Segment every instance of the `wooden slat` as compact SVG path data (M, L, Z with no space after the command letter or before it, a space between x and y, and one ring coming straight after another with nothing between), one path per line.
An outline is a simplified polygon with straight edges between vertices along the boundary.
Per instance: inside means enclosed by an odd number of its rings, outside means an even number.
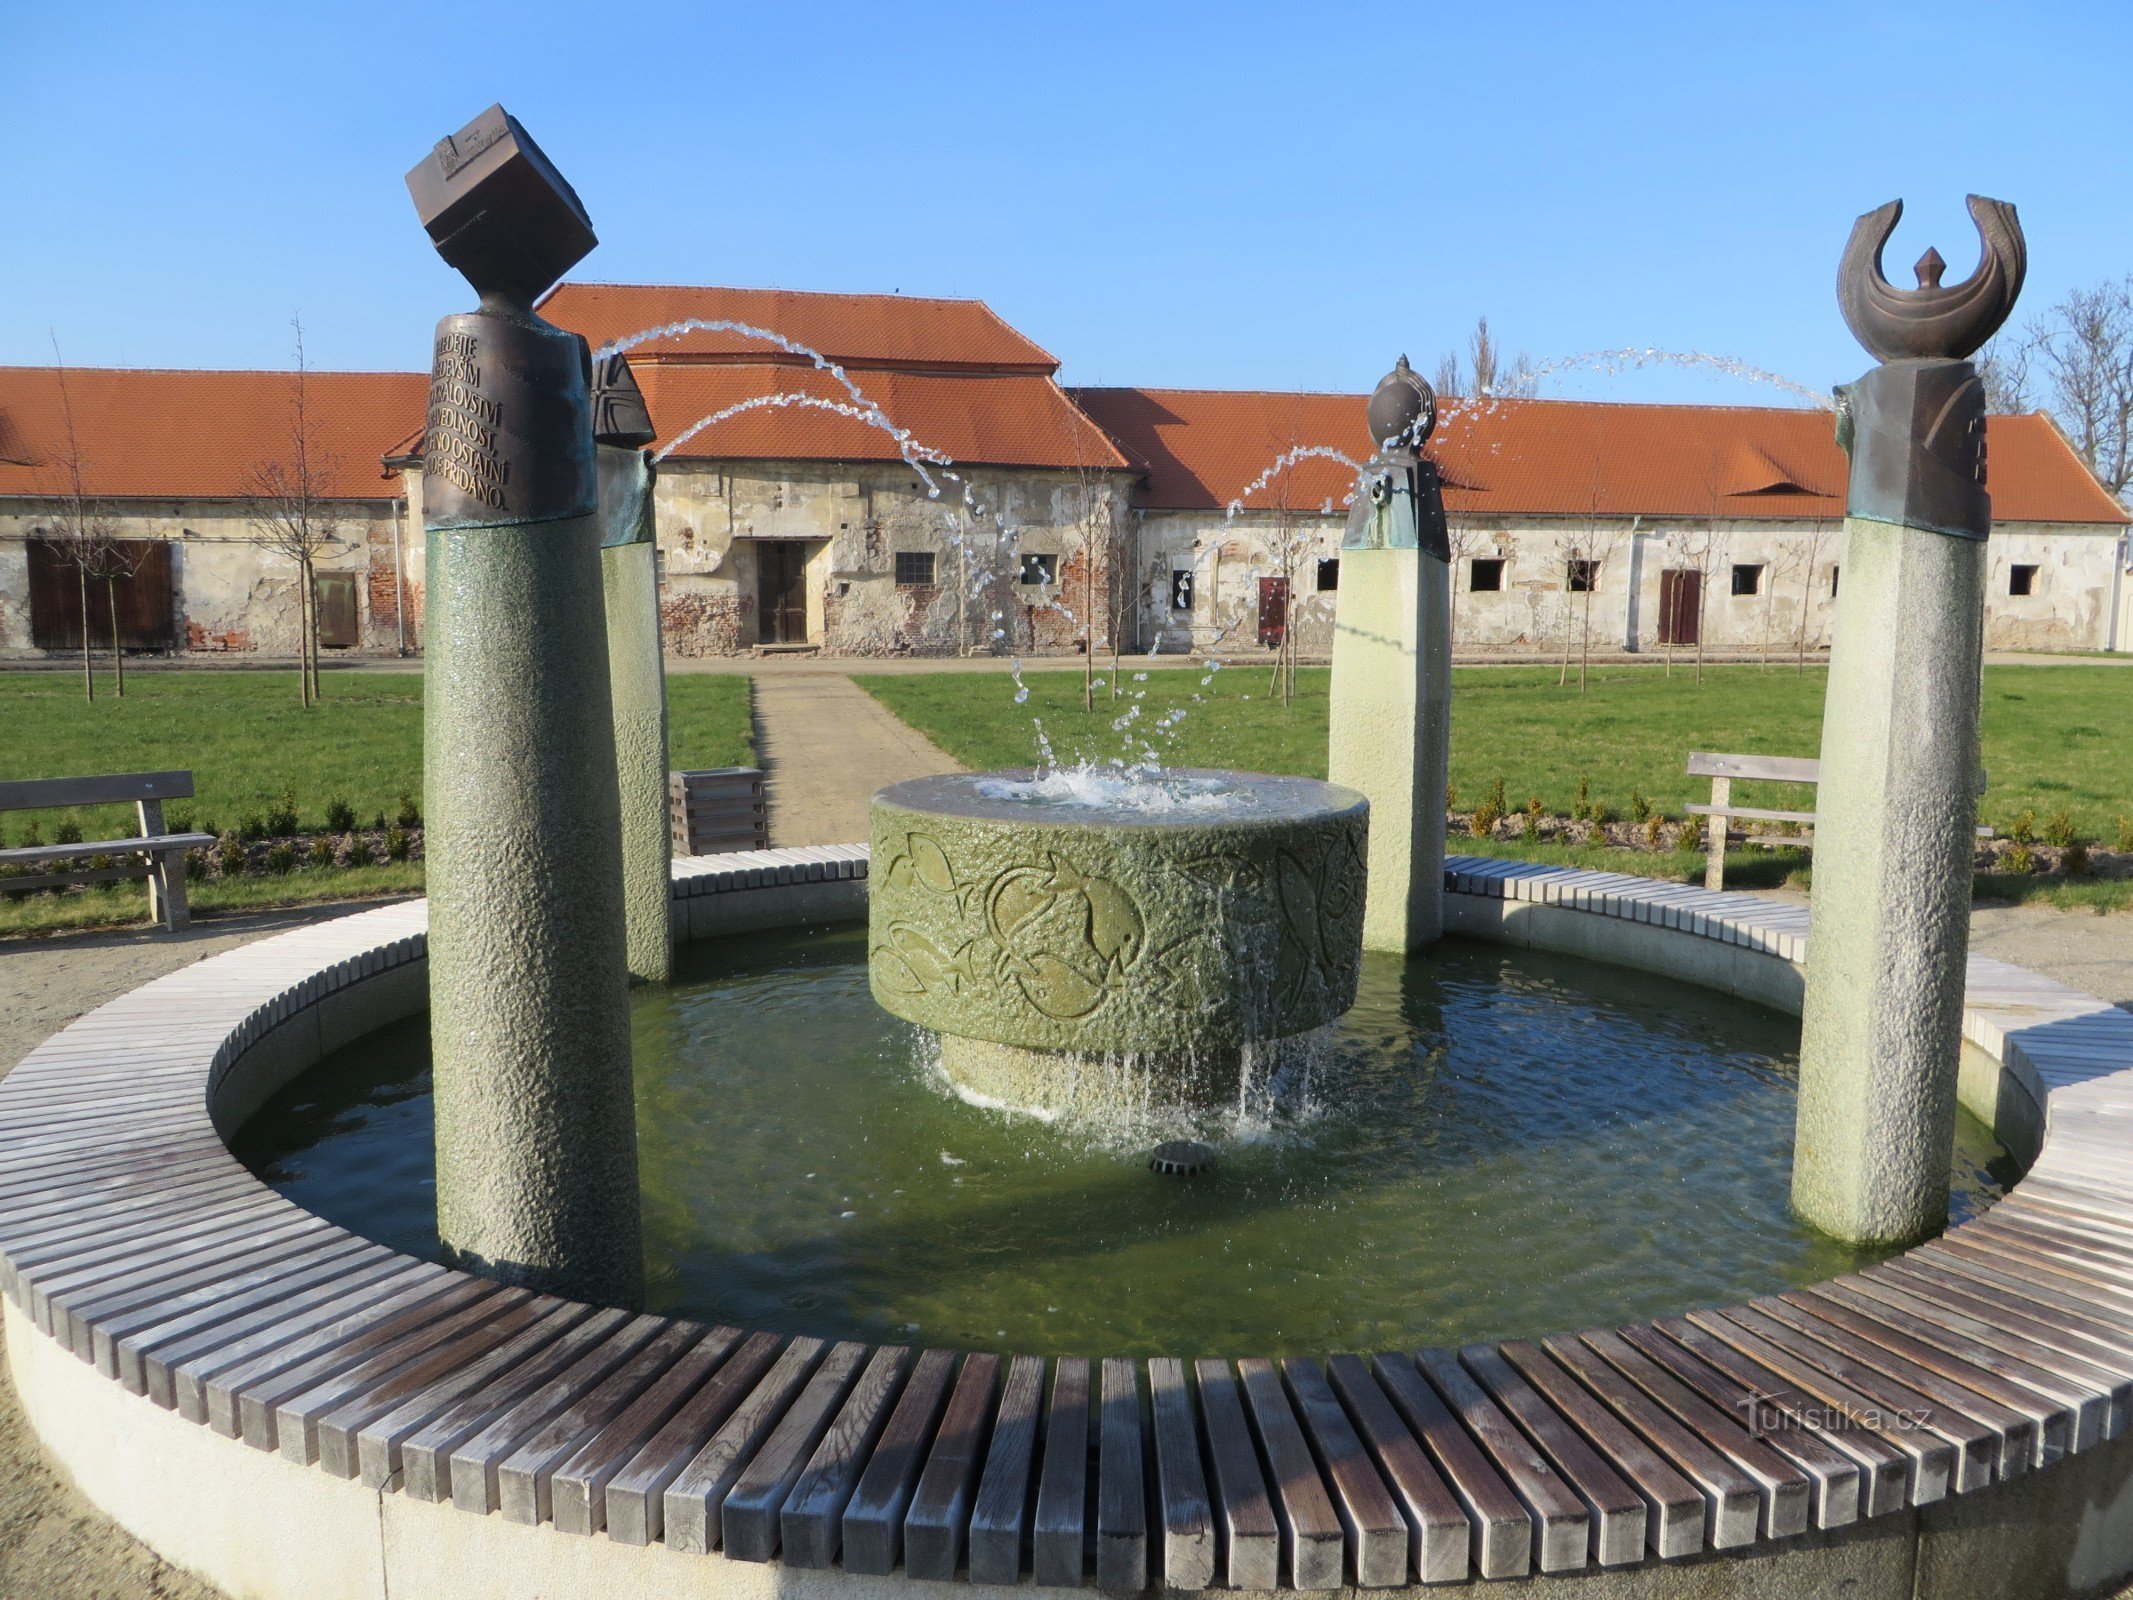
M1664 1334L1652 1327L1626 1327L1619 1336L1724 1414L1739 1419L1752 1435L1808 1474L1814 1487L1814 1520L1819 1527L1836 1527L1903 1508L1911 1478L1909 1458L1871 1434L1851 1427L1848 1421L1727 1346L1685 1323L1674 1322Z
M54 808L81 805L128 803L148 799L166 800L193 796L193 773L188 770L163 771L22 780L0 781L0 811Z
M782 1559L789 1567L826 1568L834 1562L840 1547L844 1512L903 1382L912 1355L908 1347L892 1346L876 1350L779 1512Z
M623 1544L644 1545L661 1539L664 1531L664 1492L768 1376L786 1346L784 1337L764 1331L750 1334L707 1382L693 1393L607 1484L603 1497L608 1536ZM803 1371L810 1357L804 1355L794 1363ZM774 1391L780 1380L771 1380Z
M1155 1358L1148 1363L1158 1498L1162 1525L1160 1584L1171 1590L1203 1590L1215 1582L1216 1540L1205 1471L1201 1462L1198 1432L1183 1362L1173 1358Z
M719 1522L725 1554L734 1560L769 1561L778 1551L781 1509L870 1355L867 1345L847 1340L834 1346L773 1430L733 1482L724 1499Z
M901 1556L905 1515L955 1374L955 1354L945 1350L926 1350L919 1359L843 1513L841 1527L844 1570L875 1576L891 1573Z
M1708 1510L1705 1495L1636 1431L1536 1344L1520 1341L1501 1345L1498 1356L1527 1381L1632 1483L1647 1506L1646 1541L1655 1556L1674 1558L1697 1553L1703 1546ZM1755 1503L1750 1486L1748 1526L1751 1537L1755 1524ZM1657 1409L1641 1406L1633 1408L1649 1421Z
M1226 1362L1201 1358L1195 1366L1214 1492L1214 1509L1221 1531L1219 1555L1224 1565L1223 1581L1231 1588L1268 1591L1278 1586L1281 1566L1281 1531L1268 1492L1234 1372Z
M1084 1358L1062 1358L1055 1362L1051 1395L1046 1414L1043 1461L1034 1520L1032 1554L1034 1580L1039 1586L1080 1587L1086 1570L1085 1523L1088 1482L1090 1383L1089 1363Z
M1300 1589L1330 1589L1342 1586L1345 1562L1345 1534L1278 1373L1270 1361L1254 1357L1237 1363L1247 1406L1269 1474L1274 1506L1282 1532L1284 1562L1291 1586Z
M1140 1402L1135 1363L1109 1357L1102 1362L1096 1533L1096 1582L1101 1589L1137 1592L1149 1581L1147 1501Z
M683 1352L656 1380L605 1426L598 1429L554 1469L550 1483L551 1517L558 1531L583 1535L597 1533L606 1526L606 1488L632 1460L646 1439L659 1432L672 1416L723 1366L744 1338L739 1330L723 1326L710 1329L699 1343Z
M1819 783L1819 760L1814 758L1797 758L1747 754L1692 752L1687 759L1686 775L1781 782L1815 784Z
M61 844L0 848L0 865L37 865L52 861L76 859L97 855L139 854L156 855L216 845L218 836L204 833L185 833ZM36 880L28 878L0 878L0 887L13 892L33 886ZM102 868L95 873L66 874L77 881L106 875ZM148 869L143 865L120 870L136 874Z
M1622 1565L1641 1559L1646 1541L1647 1511L1642 1496L1490 1346L1476 1344L1460 1350L1459 1361L1548 1458L1587 1505L1593 1516L1593 1554L1601 1565Z
M904 1518L905 1570L913 1578L952 1581L959 1567L969 1505L989 1428L999 1369L999 1357L979 1351L966 1357Z
M1449 1351L1421 1351L1415 1359L1422 1374L1532 1512L1537 1533L1535 1561L1543 1572L1574 1570L1587 1564L1591 1545L1591 1515L1584 1501L1463 1370Z
M791 1341L756 1385L689 1462L665 1486L661 1494L662 1540L667 1547L684 1553L706 1553L715 1545L727 1493L763 1440L771 1433L796 1395L800 1393L827 1348L821 1339L797 1338Z
M1359 1357L1333 1356L1326 1363L1327 1377L1377 1467L1409 1529L1413 1576L1426 1583L1462 1581L1467 1575L1478 1532L1461 1500L1438 1472ZM1527 1535L1522 1510L1516 1518L1521 1538Z
M548 1396L550 1386L577 1368L590 1352L596 1352L594 1371L603 1372L621 1357L613 1353L613 1339L632 1320L623 1311L608 1309L598 1311L516 1365L500 1368L495 1376L399 1440L398 1457L404 1491L414 1498L435 1503L452 1498L452 1453L532 1396ZM530 1428L543 1412L538 1404L522 1425ZM375 1457L366 1471L375 1475L382 1470Z
M1010 1363L981 1480L973 1504L969 1530L968 1565L972 1583L1010 1585L1019 1581L1028 1522L1031 1480L1042 1405L1045 1364L1041 1358L1020 1355Z
M1342 1522L1356 1584L1361 1587L1390 1587L1407 1581L1410 1568L1410 1530L1318 1361L1289 1357L1280 1364L1301 1425Z
M1534 1514L1407 1357L1384 1353L1372 1359L1372 1373L1411 1430L1422 1441L1474 1520L1474 1565L1483 1578L1519 1577L1531 1571L1539 1541L1539 1524Z

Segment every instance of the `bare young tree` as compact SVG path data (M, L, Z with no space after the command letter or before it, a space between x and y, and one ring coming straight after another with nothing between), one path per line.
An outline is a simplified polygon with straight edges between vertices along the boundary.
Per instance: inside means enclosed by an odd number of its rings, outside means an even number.
M254 465L248 477L247 512L256 545L293 561L297 571L301 702L308 707L321 698L314 580L318 557L339 543L340 513L332 492L339 464L316 438L308 403L308 377L300 317L291 317L295 340L295 368L291 375L289 431L281 452Z
M1482 316L1469 340L1464 371L1458 351L1447 351L1438 361L1435 386L1440 396L1470 396L1477 399L1529 398L1538 390L1538 375L1530 356L1523 350L1508 359L1490 331L1486 316Z
M2096 477L2114 495L2123 495L2133 478L2133 276L2076 289L2027 325L2021 345L2021 377L2036 379L2045 404ZM2013 355L2001 358L2003 375L2014 372Z
M1796 675L1804 675L1815 601L1815 586L1820 553L1828 537L1827 525L1819 521L1811 524L1806 543L1799 548L1801 567L1801 597L1799 623L1796 633Z
M86 701L95 701L91 599L93 584L111 574L116 564L117 524L87 490L89 474L76 426L67 372L54 335L55 372L59 391L63 443L52 485L55 518L49 533L63 563L75 571L79 596L83 681ZM116 609L114 604L112 618L114 654L118 646ZM119 692L123 695L123 671L120 667Z

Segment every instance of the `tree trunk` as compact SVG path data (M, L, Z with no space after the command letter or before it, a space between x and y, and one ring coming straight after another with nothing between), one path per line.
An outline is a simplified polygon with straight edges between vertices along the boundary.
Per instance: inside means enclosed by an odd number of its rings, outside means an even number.
M110 612L117 695L122 699L125 693L123 658L119 619L115 593L115 575L106 572L107 600Z
M81 606L82 634L82 657L86 700L92 704L95 699L91 637L91 617L89 593L89 580L86 564L81 562L78 566Z
M299 556L299 677L300 703L307 709L311 703L311 683L308 665L309 660L308 645L310 630L310 577L308 557Z

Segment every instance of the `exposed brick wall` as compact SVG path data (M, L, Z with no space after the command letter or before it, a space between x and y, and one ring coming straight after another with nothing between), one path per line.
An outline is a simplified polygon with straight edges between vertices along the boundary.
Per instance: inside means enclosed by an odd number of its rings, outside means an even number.
M669 655L692 657L736 654L742 649L740 603L734 596L715 594L662 594L660 608L664 647Z

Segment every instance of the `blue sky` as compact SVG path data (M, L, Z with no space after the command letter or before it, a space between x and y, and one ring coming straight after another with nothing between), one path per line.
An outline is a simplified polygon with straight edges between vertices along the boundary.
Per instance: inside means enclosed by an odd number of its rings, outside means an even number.
M1909 209L1890 251L1891 278L1934 242L1959 278L1976 259L1962 197L1970 189L2018 203L2030 243L2029 311L2076 285L2133 270L2133 180L2119 110L2133 7L2113 4L1506 4L1491 6L839 5L23 5L9 8L9 93L0 99L0 362L47 362L54 333L72 365L282 366L291 311L301 310L315 366L420 368L434 318L469 302L418 227L400 180L433 141L499 98L526 125L583 196L603 241L579 277L981 296L1088 383L1366 390L1403 349L1425 370L1484 313L1506 343L1541 358L1627 345L1721 352L1824 389L1866 366L1834 307L1833 267L1854 216L1899 194ZM1549 392L1605 398L1772 402L1783 396L1722 379L1666 371L1558 382Z

